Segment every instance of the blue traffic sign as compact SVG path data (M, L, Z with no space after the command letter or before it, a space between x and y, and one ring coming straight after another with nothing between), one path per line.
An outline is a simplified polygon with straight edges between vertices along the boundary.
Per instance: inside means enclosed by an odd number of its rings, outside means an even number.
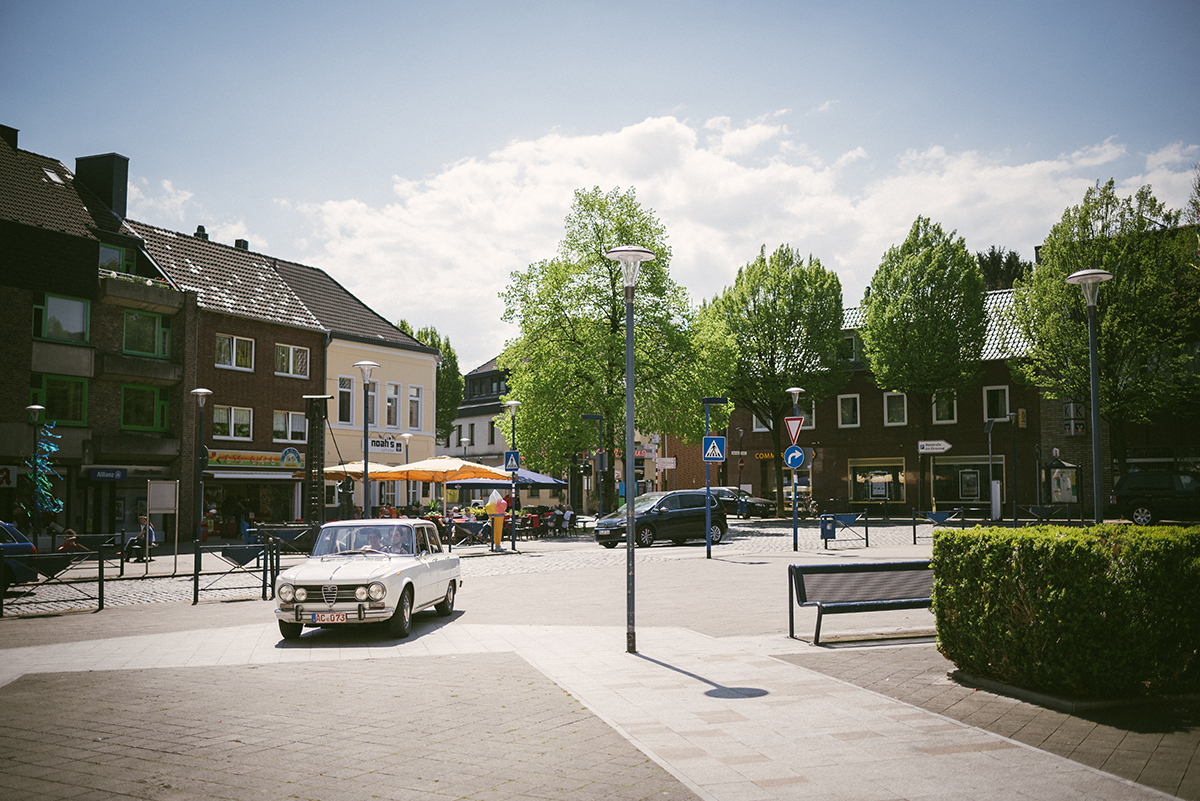
M703 460L706 462L721 462L725 460L726 444L726 438L723 436L707 436L703 438L702 445Z
M519 471L520 461L519 451L515 450L505 451L504 464L504 470L507 472L515 472Z
M784 450L783 457L784 461L787 466L792 469L798 469L803 466L805 459L805 455L803 449L795 445L793 445Z

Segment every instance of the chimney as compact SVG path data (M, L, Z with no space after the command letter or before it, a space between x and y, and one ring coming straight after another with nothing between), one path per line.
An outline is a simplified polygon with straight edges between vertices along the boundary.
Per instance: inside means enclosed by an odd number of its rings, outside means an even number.
M7 142L15 151L18 147L18 129L13 128L5 125L0 125L0 138Z
M235 248L245 251L249 251L249 245L248 240L244 239L235 239Z
M208 241L209 238L204 225L198 225L195 234L194 233L195 238L205 241Z
M114 153L76 158L76 180L80 182L96 195L118 216L124 218L127 212L128 157Z

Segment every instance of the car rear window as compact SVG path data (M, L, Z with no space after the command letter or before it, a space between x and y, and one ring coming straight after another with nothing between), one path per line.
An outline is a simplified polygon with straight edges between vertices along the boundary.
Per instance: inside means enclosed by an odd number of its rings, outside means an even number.
M697 493L690 493L679 496L681 508L687 509L692 508L704 508L704 495Z
M1161 490L1172 490L1172 477L1168 474L1141 473L1143 474L1131 474L1127 476L1122 488L1126 491Z

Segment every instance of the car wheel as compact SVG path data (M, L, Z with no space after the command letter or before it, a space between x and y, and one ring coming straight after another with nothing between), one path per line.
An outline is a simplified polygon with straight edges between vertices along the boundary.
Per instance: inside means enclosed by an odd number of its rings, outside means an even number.
M279 620L278 622L280 633L285 640L294 640L300 638L303 628L303 624Z
M1152 525L1155 521L1155 516L1152 510L1146 505L1142 504L1137 504L1130 510L1129 517L1132 522L1137 525Z
M397 639L405 639L411 631L412 611L412 590L410 586L402 592L397 608L389 621L389 629L392 636Z
M636 532L635 543L637 547L641 548L651 546L654 541L654 530L649 526L641 526Z
M445 617L451 615L454 609L455 587L455 581L450 581L444 600L436 605L435 609L439 615Z
M672 543L676 546L683 546L686 542L686 538L672 538Z
M616 541L605 541L600 543L603 547L607 549L612 549L617 545Z
M710 530L711 544L719 544L724 536L724 531L719 524L714 523L711 526Z

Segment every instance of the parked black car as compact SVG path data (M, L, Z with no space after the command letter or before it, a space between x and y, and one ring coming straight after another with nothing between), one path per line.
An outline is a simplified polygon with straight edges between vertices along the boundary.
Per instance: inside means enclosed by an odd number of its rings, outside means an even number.
M739 499L744 498L746 502L746 515L750 518L755 516L764 517L775 517L775 502L770 500L754 496L744 490L738 488L721 486L711 488L712 493L722 505L727 515L738 515Z
M701 489L646 493L634 499L635 529L634 541L637 547L648 547L656 541L668 540L679 546L690 539L705 539L705 491ZM627 509L623 504L618 510L596 522L595 541L607 548L611 548L626 541ZM711 539L714 544L719 543L727 530L727 520L725 510L714 496L711 507Z
M1126 518L1138 525L1151 525L1160 520L1200 520L1200 476L1193 473L1181 471L1164 472L1130 472L1119 478L1110 497L1110 513Z

